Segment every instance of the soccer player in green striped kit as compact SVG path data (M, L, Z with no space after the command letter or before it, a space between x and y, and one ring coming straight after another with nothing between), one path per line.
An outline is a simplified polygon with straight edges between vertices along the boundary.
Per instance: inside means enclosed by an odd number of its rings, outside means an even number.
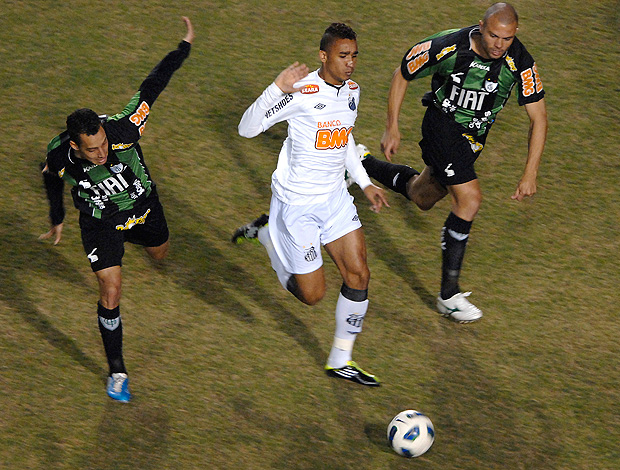
M155 185L146 166L138 140L142 136L154 102L167 85L174 73L188 56L194 36L193 28L189 18L183 17L188 32L176 49L168 53L150 73L122 112L112 116L99 116L93 110L85 108L76 110L67 117L67 130L50 141L47 150L47 157L43 175L50 206L51 229L39 238L53 238L55 246L61 239L64 215L63 198L64 181L70 184L74 205L80 212L80 226L84 250L99 283L100 296L97 308L98 322L110 371L107 386L107 394L117 401L128 402L131 396L128 386L129 381L122 354L122 325L119 305L121 293L121 267L125 241L141 245L152 259L161 260L167 255L169 244L169 232L162 206L159 201Z
M449 194L452 202L451 211L441 232L442 260L441 290L437 300L438 313L460 323L468 323L482 318L482 312L467 299L470 293L460 292L459 277L471 226L482 201L481 189L474 168L474 163L484 146L486 138L497 113L504 107L515 85L519 104L524 106L530 120L528 154L524 172L511 199L520 200L535 193L537 173L546 140L547 120L543 86L535 62L522 43L517 39L518 17L514 8L506 3L496 3L489 8L478 25L440 32L414 45L405 55L400 66L394 72L389 93L386 129L381 142L382 151L388 160L397 152L401 139L398 124L400 111L409 82L414 79L432 75L431 90L422 100L427 109L423 121L420 145L426 166L420 174L408 166L381 161L371 156L365 147L358 145L358 151L368 174L389 188L400 193L424 210L432 208L434 204Z

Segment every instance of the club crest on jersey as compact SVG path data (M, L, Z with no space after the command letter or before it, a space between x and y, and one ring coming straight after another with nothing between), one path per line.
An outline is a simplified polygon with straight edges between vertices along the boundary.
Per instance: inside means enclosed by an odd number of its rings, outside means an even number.
M349 104L349 108L353 111L357 110L356 109L355 97L353 96L349 96L349 100L348 98Z
M497 82L493 82L490 80L486 80L484 86L486 91L490 93L492 93L496 91L498 84Z
M317 253L314 247L312 245L309 249L305 250L305 253L304 258L307 262L311 262L315 260L317 257Z
M300 91L303 94L313 94L319 92L319 86L315 84L308 84L303 87Z
M115 165L110 167L110 171L113 173L117 174L122 172L124 168L124 165L121 163Z

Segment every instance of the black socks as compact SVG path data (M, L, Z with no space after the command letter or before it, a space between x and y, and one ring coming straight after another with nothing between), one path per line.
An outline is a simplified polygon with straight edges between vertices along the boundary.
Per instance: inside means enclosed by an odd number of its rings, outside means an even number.
M407 165L399 165L384 161L379 160L371 155L369 155L361 162L369 176L373 178L388 188L403 195L408 199L407 190L407 183L412 177L420 173Z
M110 374L115 373L127 373L125 367L122 354L122 324L120 314L120 310L118 306L113 309L107 309L98 302L98 320L99 328L103 342L105 351L109 366Z
M441 297L445 300L460 292L458 281L472 222L465 221L451 212L446 221L441 233L442 261Z

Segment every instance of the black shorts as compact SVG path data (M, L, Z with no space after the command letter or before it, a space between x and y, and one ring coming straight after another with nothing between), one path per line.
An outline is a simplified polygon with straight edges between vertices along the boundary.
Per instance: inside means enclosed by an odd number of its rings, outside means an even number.
M426 165L430 167L434 178L444 186L457 185L477 179L474 164L484 145L484 140L479 137L475 140L462 126L431 104L428 107L422 122L422 139L419 144L422 150L422 157Z
M91 269L95 272L113 266L121 266L124 253L124 241L148 247L156 247L165 243L169 237L169 232L162 205L156 195L150 195L145 202L129 211L120 212L110 219L103 220L95 218L81 212L79 219L83 246L86 254L91 264Z

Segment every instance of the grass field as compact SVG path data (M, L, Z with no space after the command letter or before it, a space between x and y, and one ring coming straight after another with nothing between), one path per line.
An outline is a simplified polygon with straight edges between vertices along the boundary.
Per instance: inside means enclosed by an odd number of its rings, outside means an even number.
M320 305L307 308L281 289L260 246L229 244L230 231L269 208L269 181L286 128L283 124L250 141L237 136L236 126L244 110L285 66L297 59L316 67L319 35L331 21L347 21L357 30L360 54L355 78L363 88L355 139L376 150L383 131L388 81L406 48L435 31L474 24L491 2L483 1L308 2L230 1L7 1L0 7L0 118L2 183L0 193L0 469L467 469L616 469L620 463L619 268L620 171L617 66L620 60L618 0L514 1L522 19L519 36L536 59L547 91L550 131L539 179L539 194L522 204L510 200L527 155L527 116L514 97L498 119L477 166L485 198L468 247L461 284L485 313L483 321L462 327L442 319L432 308L439 281L439 231L450 207L446 200L425 214L392 193L390 210L372 214L359 188L352 189L365 229L372 275L369 312L354 358L384 381L380 389L368 389L326 378L322 370L333 336L333 312L341 280L331 260L326 262L328 293ZM134 399L128 406L114 403L103 392L107 370L96 321L97 286L81 247L76 212L66 194L67 213L63 241L55 247L36 238L47 229L47 205L38 170L48 140L62 130L66 114L83 105L108 114L121 111L151 67L185 35L180 15L191 16L198 34L191 55L154 106L142 146L168 216L173 246L168 260L155 266L138 247L125 247L122 311L125 328L125 353ZM386 425L397 412L410 408L424 411L435 423L437 438L430 452L412 461L399 457L385 446ZM410 86L402 117L403 144L396 161L419 167L420 96L429 88L428 78Z

